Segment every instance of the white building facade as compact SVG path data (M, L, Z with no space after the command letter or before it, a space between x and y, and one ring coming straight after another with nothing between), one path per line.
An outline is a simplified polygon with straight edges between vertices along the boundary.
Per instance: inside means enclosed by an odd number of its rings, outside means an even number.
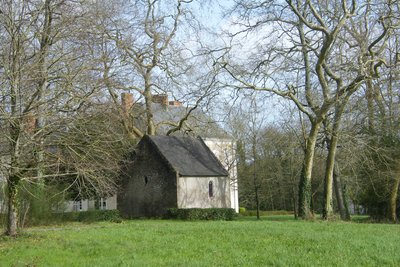
M236 149L236 142L232 139L210 138L203 138L204 143L205 143L218 159L224 167L229 173L229 184L227 190L229 190L230 198L230 206L237 212L239 212L238 182L237 168Z

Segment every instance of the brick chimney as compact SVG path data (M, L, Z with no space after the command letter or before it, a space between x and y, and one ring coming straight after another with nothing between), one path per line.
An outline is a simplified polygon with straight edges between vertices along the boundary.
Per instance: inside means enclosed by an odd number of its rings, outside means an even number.
M134 101L133 94L129 93L122 93L121 96L121 102L122 108L125 114L128 114L130 110L134 103Z
M166 94L160 94L156 95L153 95L152 97L152 101L155 103L161 104L163 107L167 107L169 103L168 100L168 95Z

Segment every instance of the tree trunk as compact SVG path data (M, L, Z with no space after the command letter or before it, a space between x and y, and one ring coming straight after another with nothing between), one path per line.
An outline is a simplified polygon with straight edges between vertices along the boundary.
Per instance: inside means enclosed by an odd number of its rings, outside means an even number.
M51 9L51 0L46 0L44 4L44 19L43 28L41 33L39 57L38 62L38 74L39 78L38 80L37 95L36 100L38 103L42 102L42 95L46 92L48 85L48 73L47 58L49 49L51 45L51 33L52 27L53 13ZM41 131L44 126L44 122L43 113L41 105L36 106L36 121L35 130L37 136L36 139L36 149L35 153L36 159L37 176L39 183L43 183L44 167L44 142L41 134L37 134L37 133Z
M290 159L290 174L291 180L292 198L293 206L294 218L297 219L298 219L298 208L296 194L295 182L293 177L294 177L293 171L292 156Z
M323 211L322 215L323 219L327 220L333 217L333 179L334 173L335 159L337 148L338 139L336 125L337 124L335 115L335 120L328 146L328 155L326 160L326 164L324 184L324 202Z
M374 135L375 133L375 117L374 98L374 91L372 81L369 79L367 79L366 82L366 90L367 106L368 122L368 126L369 134Z
M303 219L314 218L311 210L311 203L312 191L311 184L312 174L314 155L315 145L316 147L317 136L321 125L321 121L313 121L311 130L309 135L306 141L305 155L303 163L303 167L300 179L299 188L298 216Z
M298 211L296 202L296 198L295 195L292 199L293 205L294 218L297 219L298 217L298 212L296 211Z
M349 211L346 199L344 188L341 182L340 173L339 167L337 162L335 162L333 177L334 186L340 215L341 220L349 221L350 219L350 211Z
M325 176L324 185L324 194L323 219L327 220L333 216L333 187L334 171L337 148L339 138L340 124L343 113L346 106L348 102L350 95L348 94L343 100L338 102L335 107L335 114L332 128L331 137L328 137L328 154L326 162Z
M260 205L259 201L258 188L259 187L255 186L255 194L256 208L256 212L257 220L261 219L260 218Z
M10 130L10 153L11 157L10 168L8 175L7 184L8 210L6 235L13 236L17 235L18 210L17 209L17 188L19 181L19 175L17 175L19 170L20 148L20 137L22 124L21 123L22 118L16 116L18 115L17 108L17 96L16 91L14 87L12 87L11 94L11 114L16 117L11 121L9 126Z
M153 117L152 101L151 82L151 72L152 71L148 70L144 78L145 82L145 87L144 94L146 111L147 129L147 134L150 135L155 135L155 127Z
M399 171L394 173L394 181L392 187L389 201L388 206L388 219L390 219L393 223L397 223L398 222L396 210L397 209L397 205L398 191L400 183L400 173Z
M17 190L15 182L16 178L15 177L11 177L7 184L8 190L8 215L7 226L6 235L12 236L16 236L17 234L18 211L17 210Z
M328 156L326 162L326 166L324 184L324 200L323 213L322 215L323 219L327 220L333 217L333 176L335 161L335 157L337 148L337 144L338 140L337 135L333 133L330 141L329 148Z
M257 157L256 146L257 142L256 135L253 135L252 140L252 146L253 166L253 182L255 193L256 210L257 216L257 220L261 219L260 218L260 210L259 191L259 187L257 173L257 165L256 167L257 161Z

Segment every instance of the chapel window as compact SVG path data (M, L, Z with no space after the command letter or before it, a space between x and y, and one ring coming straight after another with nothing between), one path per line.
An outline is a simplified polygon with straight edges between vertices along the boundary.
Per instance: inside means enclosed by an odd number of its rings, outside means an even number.
M209 181L209 189L208 187L209 191L209 197L213 197L214 196L213 187L213 181Z

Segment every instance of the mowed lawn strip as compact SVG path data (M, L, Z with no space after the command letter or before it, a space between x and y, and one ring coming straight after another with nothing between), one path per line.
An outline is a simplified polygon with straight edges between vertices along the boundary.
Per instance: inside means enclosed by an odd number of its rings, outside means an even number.
M0 266L266 266L270 265L281 266L400 266L400 226L385 224L365 224L334 222L274 221L269 220L207 221L190 222L161 220L133 220L120 223L99 223L87 224L73 223L58 227L38 228L25 229L25 234L16 239L0 237Z

